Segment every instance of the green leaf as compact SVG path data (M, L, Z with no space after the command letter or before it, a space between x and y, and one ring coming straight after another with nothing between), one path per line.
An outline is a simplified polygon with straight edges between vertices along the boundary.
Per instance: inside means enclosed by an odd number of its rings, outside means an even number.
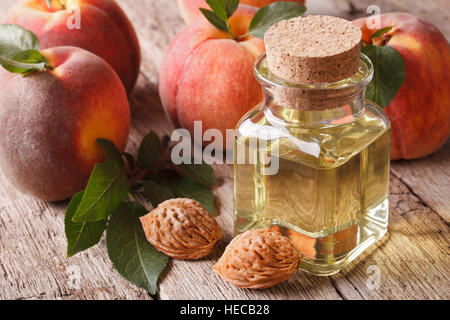
M130 153L124 152L123 155L126 159L128 163L128 167L129 165L130 170L134 170L136 166L136 163L134 157Z
M208 21L218 29L222 31L229 32L230 32L228 27L227 23L217 16L217 14L212 11L203 8L199 8L199 9Z
M0 56L0 63L4 68L10 72L15 73L21 73L27 75L34 71L44 70L48 64L48 60L38 51L34 50L27 50L25 51L21 51L17 53L11 58L7 58L3 56Z
M0 24L0 56L8 58L12 58L16 54L22 51L33 50L40 51L40 45L37 36L30 31L23 28L17 25L9 24Z
M402 86L405 79L405 70L403 58L400 53L393 48L388 46L382 46L368 45L363 47L362 52L370 58L374 66L374 78L368 86L366 92L366 99L372 101L384 108L388 106Z
M98 164L94 168L80 204L72 220L75 222L91 222L103 220L113 213L125 199L130 189L130 185L124 171L116 161L109 161L104 163Z
M167 200L171 199L176 198L176 197L172 191L168 188L162 185L150 180L146 181L141 182L142 186L144 187L145 193L148 199L151 203L154 208L155 208L161 203Z
M251 22L249 29L249 33L255 37L263 38L265 33L271 26L280 21L300 16L306 11L306 7L298 3L294 2L281 1L279 2L275 2L258 10Z
M214 214L214 196L210 189L206 188L192 180L187 178L178 179L169 181L162 181L161 184L169 189L176 197L193 199L201 203L204 208L208 210L212 214Z
M27 75L34 71L43 70L48 64L48 60L39 52L40 48L39 40L32 32L17 25L7 24L0 24L0 65L10 72L17 73L21 73Z
M166 266L168 261L168 257L156 250L148 241L145 236L139 217L147 213L146 209L136 202L130 203L122 203L119 208L112 216L108 224L106 236L107 250L111 261L116 270L127 280L144 289L154 295L157 291L157 282L160 274Z
M138 157L137 166L143 169L150 169L162 153L162 148L160 140L158 136L153 132L149 132L144 138L139 149L138 153Z
M206 0L206 2L212 10L217 16L221 20L226 22L228 17L225 8L225 4L224 0Z
M225 0L225 9L228 18L232 16L237 9L240 1L238 0Z
M112 141L105 139L101 138L96 140L96 142L100 147L103 151L105 155L107 160L111 160L116 161L122 166L124 165L124 162L120 151L115 145Z
M371 35L370 39L382 37L383 35L387 33L394 28L392 27L394 26L390 26L383 28L379 29L376 31Z
M214 171L212 167L204 163L200 164L182 164L177 167L185 177L189 178L202 185L208 188L212 188L216 181Z
M67 256L70 257L95 245L98 244L106 227L106 221L104 220L96 222L88 222L76 223L72 221L72 219L82 199L83 191L73 196L66 211L65 220L65 232L67 240Z

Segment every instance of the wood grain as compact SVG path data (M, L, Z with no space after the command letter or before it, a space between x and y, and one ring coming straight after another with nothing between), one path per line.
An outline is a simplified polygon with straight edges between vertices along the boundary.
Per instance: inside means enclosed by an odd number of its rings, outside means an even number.
M306 5L308 9L307 14L328 14L338 16L349 19L354 19L372 14L372 12L368 13L367 10L370 5L378 5L382 13L393 12L399 11L408 12L432 23L446 36L448 41L450 38L450 26L449 22L450 2L447 0L404 0L400 1L390 0L307 0Z
M412 161L397 161L392 164L391 172L403 182L409 189L413 193L427 206L438 214L448 223L450 223L450 139L440 151L425 158Z
M67 203L50 204L39 201L15 191L6 181L4 175L0 173L0 299L137 299L150 298L147 293L130 285L115 272L111 272L112 266L106 253L106 246L103 240L101 244L73 258L66 258L66 242L64 232L64 214Z
M214 191L220 203L219 223L224 230L224 240L214 254L207 259L195 262L177 261L172 260L160 279L160 292L153 298L160 299L416 299L450 299L449 229L448 225L450 214L450 143L447 143L440 151L422 160L394 162L392 166L390 201L390 226L388 235L380 242L339 274L332 277L316 277L300 272L292 279L273 288L260 291L243 290L231 287L210 270L232 237L232 167L215 164L214 168L220 182ZM15 191L0 173L0 299L152 299L150 295L123 280L113 269L106 254L104 241L94 248L73 258L67 259L65 253L66 243L63 230L64 213L67 203L49 204L38 201ZM130 98L132 115L132 127L128 149L134 154L143 135L151 129L161 136L170 134L173 128L167 119L161 105L157 88L160 61L170 41L183 26L175 1L141 0L121 0L119 2L135 25L142 46L143 60L141 75L136 88ZM333 0L335 6L340 3L343 17L358 13L358 9L349 5L350 1ZM434 22L447 21L447 9L433 12ZM79 270L81 278L79 290L70 281L73 270ZM427 15L427 7L416 2L407 9ZM316 0L316 5L323 3L319 10L334 10L329 0ZM374 270L381 272L379 287L371 282ZM0 4L1 13L14 0L3 0ZM399 2L380 1L388 5L395 5ZM443 7L448 3L432 1Z

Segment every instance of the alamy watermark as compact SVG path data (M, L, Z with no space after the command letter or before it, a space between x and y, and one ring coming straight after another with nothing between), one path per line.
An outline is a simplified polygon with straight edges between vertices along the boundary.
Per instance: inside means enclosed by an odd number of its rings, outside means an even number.
M227 128L224 138L223 133L217 129L208 129L203 132L202 121L194 121L193 137L188 129L177 129L172 132L171 141L177 143L173 148L171 152L171 159L173 163L177 165L184 164L200 164L203 162L207 164L248 164L253 165L257 164L261 165L263 175L273 175L279 172L279 151L278 146L271 143L270 136L268 132L263 128L254 130L251 136L245 138L245 142L237 143L233 148L235 131Z
M66 21L66 25L69 30L80 30L81 28L81 11L79 7L77 6L73 7L72 6L69 10L69 13L70 15Z
M224 137L222 132L218 129L208 129L202 132L202 121L194 121L193 137L188 129L177 129L173 131L171 141L179 143L172 149L171 158L174 164L199 164L203 162L209 164L261 164L263 175L274 175L278 173L279 167L279 150L272 141L280 140L270 136L269 131L262 128L255 127L249 136L245 138L245 143L237 143L233 148L234 134L234 130L227 129ZM80 30L82 22L81 15L81 9L77 6L67 8L69 15L65 24L69 30ZM366 26L371 29L381 29L381 8L377 5L369 5L366 12L372 16L367 17ZM317 157L320 151L320 147L311 143L300 141L292 137L285 136L289 139L303 152Z

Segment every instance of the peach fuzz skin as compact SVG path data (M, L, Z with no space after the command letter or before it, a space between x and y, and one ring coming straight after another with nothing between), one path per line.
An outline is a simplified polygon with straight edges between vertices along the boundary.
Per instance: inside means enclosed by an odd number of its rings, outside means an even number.
M210 9L205 0L177 0L180 11L182 16L186 23L190 22L202 15L198 8L205 8ZM248 5L260 8L267 5L280 0L240 0L240 4ZM305 4L305 0L286 0L288 1L297 2L301 4Z
M127 92L131 91L135 84L139 73L141 58L139 43L133 27L125 14L116 2L112 0L67 0L64 9L57 0L52 0L52 8L48 8L45 0L19 0L9 9L3 17L2 22L20 25L36 34L40 40L42 49L60 46L76 46L89 51L101 57L110 64L122 80ZM69 18L74 15L73 8L79 7L81 29L69 29L66 22L74 20Z
M159 80L159 92L166 111L176 126L187 128L192 134L194 121L202 120L203 130L210 129L218 129L225 135L226 129L233 129L240 118L260 101L262 97L261 88L253 76L253 64L258 55L264 51L264 43L262 39L249 37L239 42L232 39L228 33L220 31L213 26L205 18L200 18L184 28L175 38L166 52L162 62ZM234 35L241 35L246 33L251 20L257 9L249 6L240 5L239 9L230 19L230 24Z
M105 160L103 153L96 143L97 138L105 138L111 140L122 152L125 148L128 137L130 122L130 112L126 93L116 73L104 60L89 52L75 47L59 47L41 51L55 69L34 73L24 78L20 75L10 73L0 68L0 144L0 168L13 185L23 192L45 201L57 201L66 199L84 188L94 165Z
M386 45L393 47L402 55L405 64L406 78L402 87L390 105L385 109L390 119L392 128L391 159L410 159L424 157L435 151L444 144L450 133L450 46L440 31L431 24L407 13L389 13L381 15L381 27L394 26L392 37ZM376 30L367 28L366 19L362 18L353 22L363 30L363 40L370 43L370 36Z

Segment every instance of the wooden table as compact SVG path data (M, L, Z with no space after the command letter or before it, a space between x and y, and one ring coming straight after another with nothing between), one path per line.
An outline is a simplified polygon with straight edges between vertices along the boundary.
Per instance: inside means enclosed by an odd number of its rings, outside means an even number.
M122 279L112 267L107 256L105 242L71 259L66 258L66 244L63 222L66 203L51 204L39 201L20 193L7 183L5 177L0 173L0 298L5 299L417 299L450 299L449 231L450 211L450 141L441 150L424 159L412 161L397 161L392 164L390 198L390 226L388 235L365 254L337 275L330 277L316 277L300 272L292 279L273 288L261 291L241 290L227 284L210 270L232 236L232 169L228 166L214 166L221 184L214 190L221 204L218 220L224 231L224 241L210 258L195 262L171 261L160 279L158 295L153 296ZM163 112L157 90L158 72L164 50L175 35L184 25L178 13L175 0L120 0L121 5L135 25L142 46L143 64L137 87L131 97L132 127L128 150L135 152L143 135L152 129L160 135L169 134L172 130ZM383 11L399 9L406 10L434 21L449 38L450 34L447 14L449 10L448 0L409 1L378 1ZM364 1L310 0L311 12L334 13L348 18L364 13ZM2 0L0 6L1 14L13 0ZM378 273L381 281L378 286L371 281ZM78 274L80 281L73 281Z

